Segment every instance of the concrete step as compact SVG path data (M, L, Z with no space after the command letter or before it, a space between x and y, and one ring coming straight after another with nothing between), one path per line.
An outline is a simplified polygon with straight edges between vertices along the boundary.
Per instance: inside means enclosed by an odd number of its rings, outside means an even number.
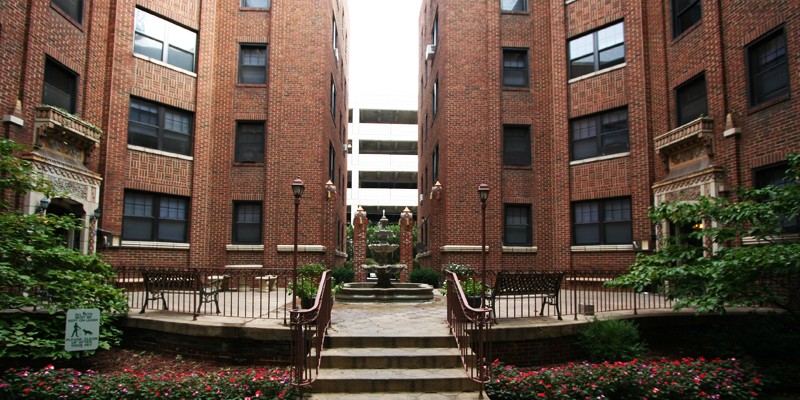
M398 369L392 368L390 369L321 369L318 378L313 384L313 392L318 393L371 393L392 392L429 393L479 391L479 385L468 378L465 371L460 368L436 369Z
M455 348L334 348L324 350L322 360L321 368L357 369L408 368L458 368L462 366L459 349Z
M389 337L381 336L356 336L350 335L346 336L334 335L327 336L326 349L343 348L440 348L455 347L456 343L452 335L446 334L441 335L421 336L393 336Z

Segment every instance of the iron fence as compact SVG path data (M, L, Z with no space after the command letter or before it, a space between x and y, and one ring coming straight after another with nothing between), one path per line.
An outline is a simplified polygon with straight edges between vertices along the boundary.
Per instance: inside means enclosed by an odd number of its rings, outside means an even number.
M292 297L289 290L292 273L290 269L244 268L142 267L116 267L115 286L124 290L131 311L167 310L179 313L191 313L195 315L216 315L230 317L253 318L267 318L288 320Z
M481 394L484 390L484 386L490 377L488 368L491 358L491 310L481 306L480 302L473 307L465 295L457 274L446 270L445 275L448 290L446 294L447 314L447 322L458 346L463 365L470 379L481 384Z
M331 321L331 312L333 299L331 292L331 278L330 271L324 271L321 277L317 292L317 296L312 307L308 309L292 309L290 323L292 338L292 362L294 369L294 377L293 384L301 389L310 385L315 381L319 373L321 358L325 337Z

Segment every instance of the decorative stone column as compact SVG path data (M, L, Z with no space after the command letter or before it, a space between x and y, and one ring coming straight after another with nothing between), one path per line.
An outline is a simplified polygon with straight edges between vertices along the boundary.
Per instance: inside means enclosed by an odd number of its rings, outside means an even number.
M366 264L367 236L367 228L369 224L369 220L367 218L367 213L359 206L353 220L353 265L355 272L354 282L366 282L366 272L361 269L361 265Z
M400 282L407 282L408 272L413 269L413 248L414 244L413 235L414 222L412 213L407 206L401 214L400 223L400 264L404 264L408 267L400 272Z

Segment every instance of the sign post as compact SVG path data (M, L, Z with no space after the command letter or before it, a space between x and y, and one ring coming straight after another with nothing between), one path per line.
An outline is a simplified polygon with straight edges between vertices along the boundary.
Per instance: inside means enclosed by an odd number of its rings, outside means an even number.
M99 342L100 312L98 309L69 309L67 313L65 335L65 350L70 352L77 351L81 351L94 350L98 348Z

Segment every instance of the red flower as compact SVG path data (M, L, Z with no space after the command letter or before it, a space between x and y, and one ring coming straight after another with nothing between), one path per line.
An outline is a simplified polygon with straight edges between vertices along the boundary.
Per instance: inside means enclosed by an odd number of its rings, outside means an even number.
M27 394L31 392L31 389L29 388L25 388L24 390L23 388L23 393Z

